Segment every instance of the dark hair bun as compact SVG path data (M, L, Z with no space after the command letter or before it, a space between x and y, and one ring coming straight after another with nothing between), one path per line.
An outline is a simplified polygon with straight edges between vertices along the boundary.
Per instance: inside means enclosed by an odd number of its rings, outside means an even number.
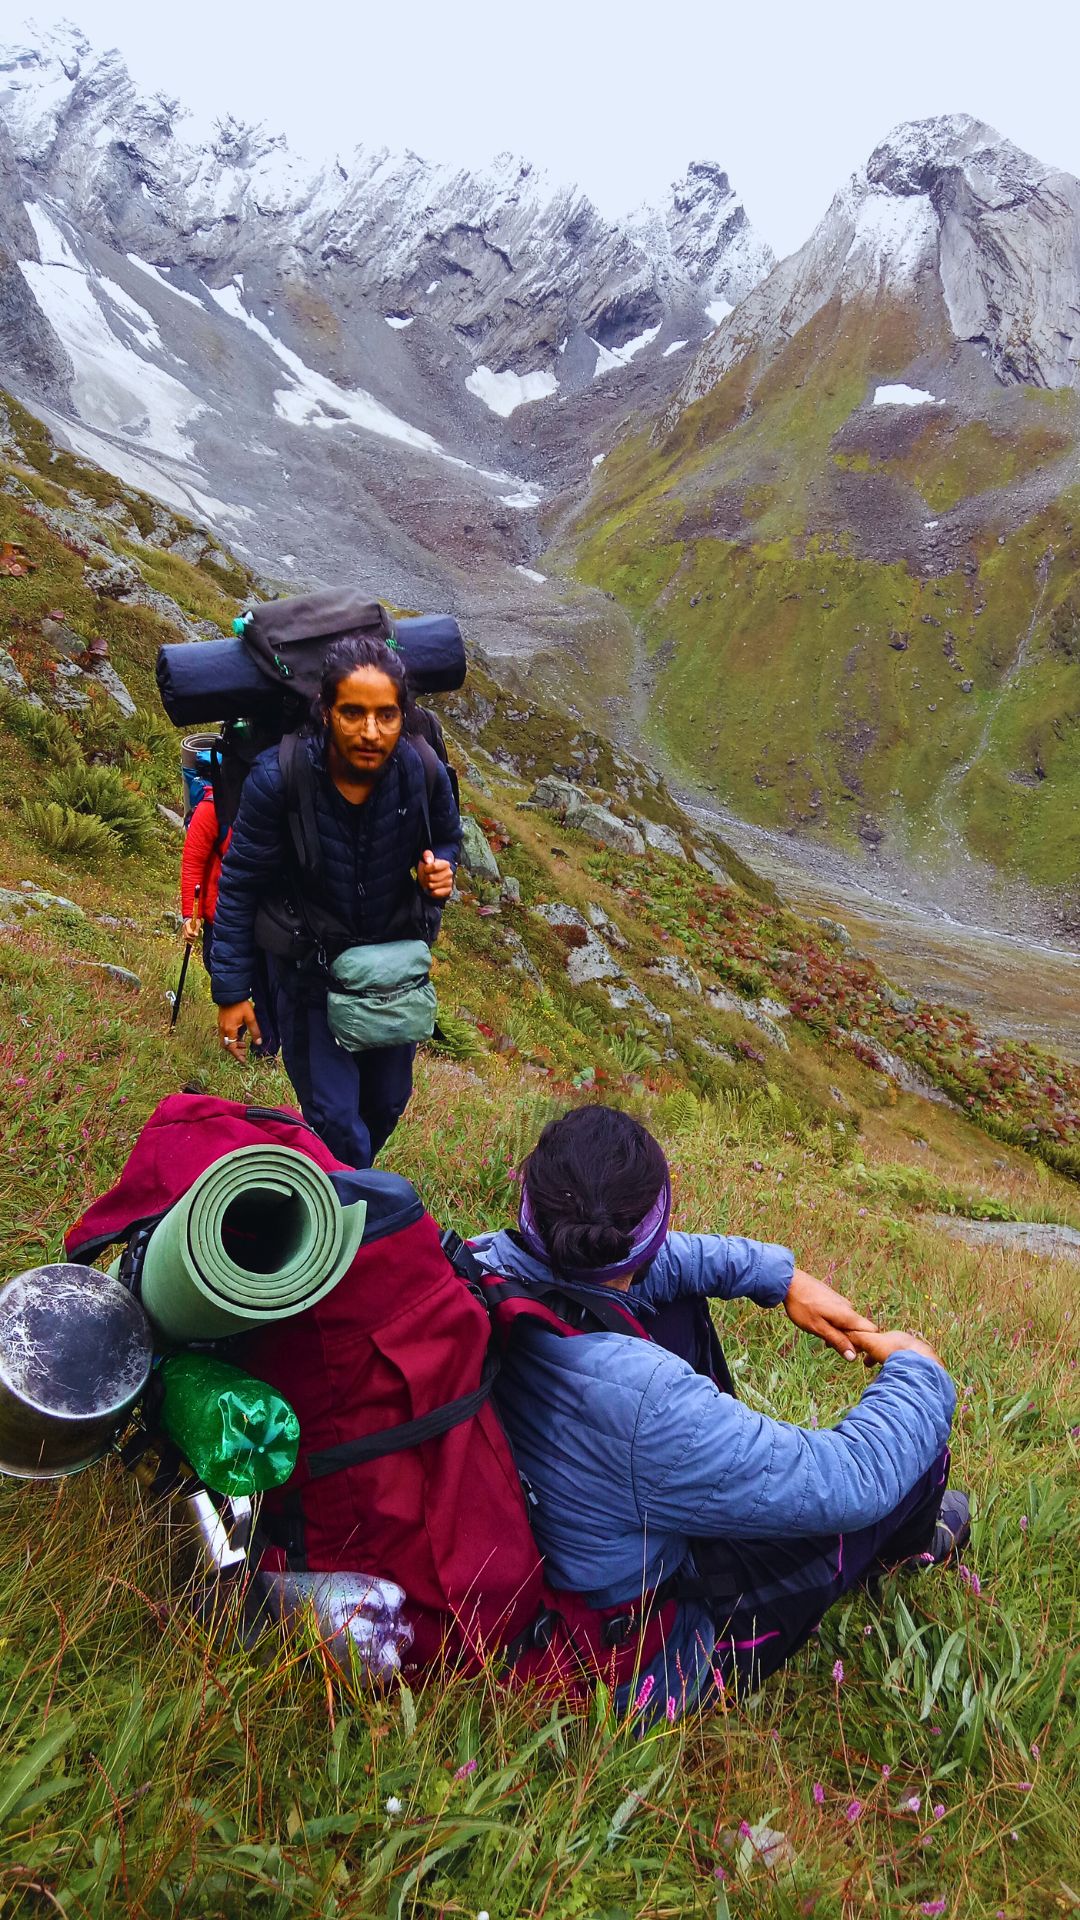
M604 1267L625 1261L632 1247L634 1230L659 1196L669 1173L660 1145L644 1127L623 1112L603 1106L577 1108L545 1128L525 1164L524 1177L535 1223L556 1269Z

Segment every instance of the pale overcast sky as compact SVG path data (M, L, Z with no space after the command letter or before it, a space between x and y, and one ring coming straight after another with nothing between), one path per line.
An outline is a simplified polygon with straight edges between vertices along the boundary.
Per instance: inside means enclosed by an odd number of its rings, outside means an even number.
M973 113L1043 160L1080 175L1080 3L1047 0L1031 13L994 0L977 9L967 0L916 0L886 9L868 0L739 0L626 0L603 8L588 0L551 0L525 8L506 0L354 0L189 0L168 9L139 0L73 0L67 12L97 47L119 46L137 82L151 92L163 87L207 116L229 112L286 133L293 148L314 161L361 144L413 150L430 159L479 165L508 148L582 188L609 214L659 196L693 158L714 160L727 170L755 225L782 255L803 243L839 186L897 121L953 111Z

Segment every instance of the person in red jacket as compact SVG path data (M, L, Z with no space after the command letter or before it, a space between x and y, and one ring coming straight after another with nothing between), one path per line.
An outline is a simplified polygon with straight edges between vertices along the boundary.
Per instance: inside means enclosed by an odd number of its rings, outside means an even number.
M183 934L190 946L202 935L202 960L207 973L211 971L215 914L222 863L231 835L231 829L220 839L217 814L212 791L208 786L191 814L186 832L181 867L181 910L184 917ZM251 1049L258 1057L275 1057L279 1045L267 982L259 979L254 997L262 1042ZM196 886L199 890L197 914L195 896Z

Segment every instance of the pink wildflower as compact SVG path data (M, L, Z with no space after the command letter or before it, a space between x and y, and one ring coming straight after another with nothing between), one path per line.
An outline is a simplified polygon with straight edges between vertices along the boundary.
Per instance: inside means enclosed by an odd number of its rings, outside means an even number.
M1032 1790L1032 1783L1027 1781L1024 1781L1017 1783L1017 1790L1021 1792L1027 1792Z
M676 1705L674 1697L669 1695L667 1699L666 1708L666 1717L669 1724L674 1725L676 1718Z
M745 1838L751 1837L752 1831L750 1824L744 1819L740 1822L738 1830L740 1837Z
M820 1806L824 1804L825 1796L825 1792L822 1783L818 1782L813 1782L812 1793L813 1799L816 1805Z
M933 1916L941 1915L945 1912L947 1904L945 1897L920 1903L919 1911L923 1914Z
M862 1810L862 1803L856 1799L850 1802L845 1811L846 1817L849 1823L854 1824L859 1820Z
M891 1767L887 1762L881 1765L881 1775L884 1780L887 1780L891 1774Z
M906 1810L916 1814L920 1811L921 1805L921 1797L917 1794L911 1794L902 1804L901 1810Z
M1027 1514L1021 1514L1019 1521L1020 1531L1025 1532L1028 1530L1029 1522Z
M945 1815L946 1809L944 1803L936 1803L932 1809L933 1816L935 1820L941 1820Z
M476 1758L471 1758L457 1768L453 1776L456 1781L465 1778L470 1775L476 1770L477 1762Z
M844 1668L841 1660L837 1658L832 1671L832 1676L835 1682L838 1686L843 1684L844 1678Z
M635 1702L635 1709L639 1712L643 1711L648 1704L655 1689L655 1679L653 1675L646 1675L641 1684Z

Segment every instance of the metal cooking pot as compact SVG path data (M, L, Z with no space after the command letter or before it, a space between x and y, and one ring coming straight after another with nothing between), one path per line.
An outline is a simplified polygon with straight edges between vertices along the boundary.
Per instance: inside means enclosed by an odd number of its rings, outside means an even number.
M119 1281L94 1268L66 1263L38 1267L13 1278L0 1287L0 1472L24 1478L50 1478L73 1472L101 1458L121 1431L150 1374L153 1354L152 1328L140 1304Z

